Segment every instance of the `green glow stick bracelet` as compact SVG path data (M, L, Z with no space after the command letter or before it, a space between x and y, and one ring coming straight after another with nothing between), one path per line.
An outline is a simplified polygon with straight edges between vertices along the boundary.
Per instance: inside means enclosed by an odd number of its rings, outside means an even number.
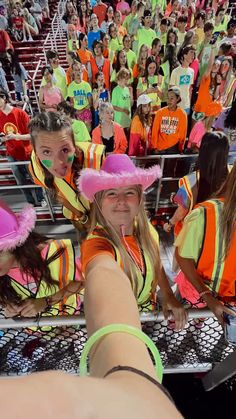
M160 383L162 382L163 374L163 368L162 363L159 352L152 340L142 331L134 327L128 325L122 324L112 324L99 329L93 334L86 342L81 355L80 363L79 368L80 372L80 376L87 376L87 358L89 353L91 349L98 340L107 334L120 332L123 333L127 333L136 337L144 343L145 343L150 350L153 356L155 362L155 366L157 377Z

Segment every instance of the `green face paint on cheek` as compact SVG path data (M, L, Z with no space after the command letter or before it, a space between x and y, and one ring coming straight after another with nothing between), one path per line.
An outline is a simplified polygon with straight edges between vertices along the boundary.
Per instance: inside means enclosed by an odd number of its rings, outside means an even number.
M52 166L52 161L50 160L43 160L41 161L43 165L47 168L51 168Z
M67 160L69 164L70 163L73 162L75 156L73 155L69 155L71 156L68 156Z

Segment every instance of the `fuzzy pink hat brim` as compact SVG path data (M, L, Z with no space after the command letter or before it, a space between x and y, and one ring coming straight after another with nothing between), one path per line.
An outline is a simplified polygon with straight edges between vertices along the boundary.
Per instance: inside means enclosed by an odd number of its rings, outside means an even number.
M19 214L15 214L16 217L18 221L18 230L13 233L7 237L4 237L4 239L0 239L0 251L8 251L13 250L17 247L21 246L27 239L31 231L34 229L36 221L36 213L32 206L28 204Z
M97 170L87 168L81 171L78 183L78 188L84 197L91 202L93 202L95 194L100 191L105 190L134 185L141 185L144 190L148 188L155 180L161 177L162 173L160 167L156 165L146 169L137 168L131 173L126 172L116 173L109 173L100 169L99 173Z

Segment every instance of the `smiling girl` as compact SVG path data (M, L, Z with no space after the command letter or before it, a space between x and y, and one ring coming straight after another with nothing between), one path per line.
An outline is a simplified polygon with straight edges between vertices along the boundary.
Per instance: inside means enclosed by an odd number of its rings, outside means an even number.
M159 284L163 298L163 308L166 315L169 309L174 313L177 328L184 327L186 316L184 310L175 298L169 285L160 261L159 252L159 242L158 235L149 222L144 207L144 197L143 193L161 174L159 166L155 166L146 170L136 167L126 154L112 154L107 157L99 173L89 168L81 172L79 188L85 198L94 203L90 233L82 245L81 252L82 269L86 276L91 263L96 264L96 258L98 264L101 257L105 260L115 259L117 264L124 270L129 279L140 309L151 309L151 301L155 303L157 282Z

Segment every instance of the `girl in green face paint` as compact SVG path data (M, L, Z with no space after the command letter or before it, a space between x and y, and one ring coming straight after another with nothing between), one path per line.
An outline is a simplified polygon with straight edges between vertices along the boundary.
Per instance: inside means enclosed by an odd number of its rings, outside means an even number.
M31 160L31 164L29 168L33 178L36 183L49 190L56 199L63 204L63 213L65 217L71 220L78 230L84 230L88 225L89 203L85 199L81 197L77 190L76 185L81 170L84 166L100 168L102 158L104 150L104 145L91 145L89 141L75 143L70 118L55 112L42 112L30 121L30 127L33 149Z
M50 160L42 160L42 164L47 168L51 168L52 166L52 161Z

